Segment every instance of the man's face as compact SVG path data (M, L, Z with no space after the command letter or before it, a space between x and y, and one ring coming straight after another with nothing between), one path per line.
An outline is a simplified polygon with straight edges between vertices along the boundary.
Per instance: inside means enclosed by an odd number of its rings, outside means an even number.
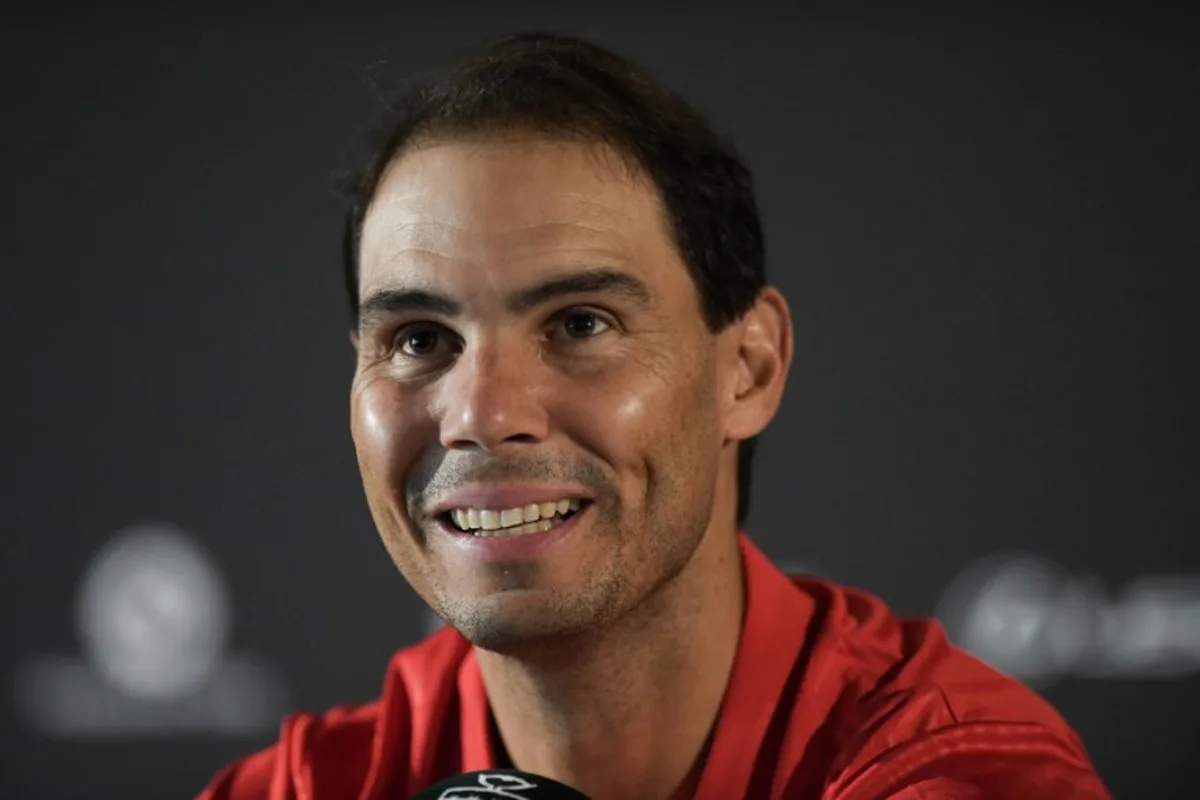
M531 138L430 144L404 153L384 175L365 221L362 235L358 359L351 395L353 436L370 509L391 557L417 592L440 616L479 646L496 649L540 638L581 632L621 617L681 571L703 539L712 514L723 440L717 390L717 341L703 322L696 290L668 232L661 203L649 182L631 172L614 153L598 146Z

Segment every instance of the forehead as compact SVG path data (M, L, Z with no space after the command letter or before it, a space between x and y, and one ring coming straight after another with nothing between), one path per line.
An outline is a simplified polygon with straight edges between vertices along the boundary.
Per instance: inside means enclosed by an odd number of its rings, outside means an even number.
M544 262L546 267L567 265L576 260L629 268L648 281L686 273L668 229L662 204L652 183L617 153L604 145L533 138L514 138L497 140L437 142L406 151L384 172L362 227L360 291L368 292L374 284L391 281L398 270L408 272L437 263L469 264L481 268L519 268Z

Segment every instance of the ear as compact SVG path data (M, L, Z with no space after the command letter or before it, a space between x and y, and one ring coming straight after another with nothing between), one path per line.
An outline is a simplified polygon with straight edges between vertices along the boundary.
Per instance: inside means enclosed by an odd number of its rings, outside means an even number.
M793 331L791 315L786 299L774 287L765 287L750 310L721 334L731 338L728 342L731 372L725 393L726 409L724 435L727 441L749 439L764 430L776 414L783 395L793 353Z
M357 330L351 329L349 332L349 339L353 349L354 349L357 354L359 343L359 338Z

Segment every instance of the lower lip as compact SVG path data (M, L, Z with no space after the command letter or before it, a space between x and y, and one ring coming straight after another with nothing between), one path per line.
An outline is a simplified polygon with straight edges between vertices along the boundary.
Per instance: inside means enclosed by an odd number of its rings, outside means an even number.
M440 528L450 535L450 541L461 550L483 560L496 562L529 560L537 557L569 535L583 517L590 513L592 504L588 504L565 521L544 532L518 535L478 536L461 532L444 521L439 521Z

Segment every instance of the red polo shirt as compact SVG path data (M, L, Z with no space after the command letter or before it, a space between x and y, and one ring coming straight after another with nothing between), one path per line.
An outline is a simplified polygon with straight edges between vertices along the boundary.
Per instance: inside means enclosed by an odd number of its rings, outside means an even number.
M823 800L956 800L970 798L1109 798L1076 735L1047 703L1023 686L950 645L937 621L896 619L877 597L816 579L785 577L745 536L741 537L748 601L738 651L695 798L702 800L741 798L819 798ZM279 743L226 767L200 796L201 800L379 800L408 797L434 782L459 773L496 767L486 694L473 648L455 631L446 629L392 657L381 699L365 705L337 707L322 714L298 713L283 721Z

